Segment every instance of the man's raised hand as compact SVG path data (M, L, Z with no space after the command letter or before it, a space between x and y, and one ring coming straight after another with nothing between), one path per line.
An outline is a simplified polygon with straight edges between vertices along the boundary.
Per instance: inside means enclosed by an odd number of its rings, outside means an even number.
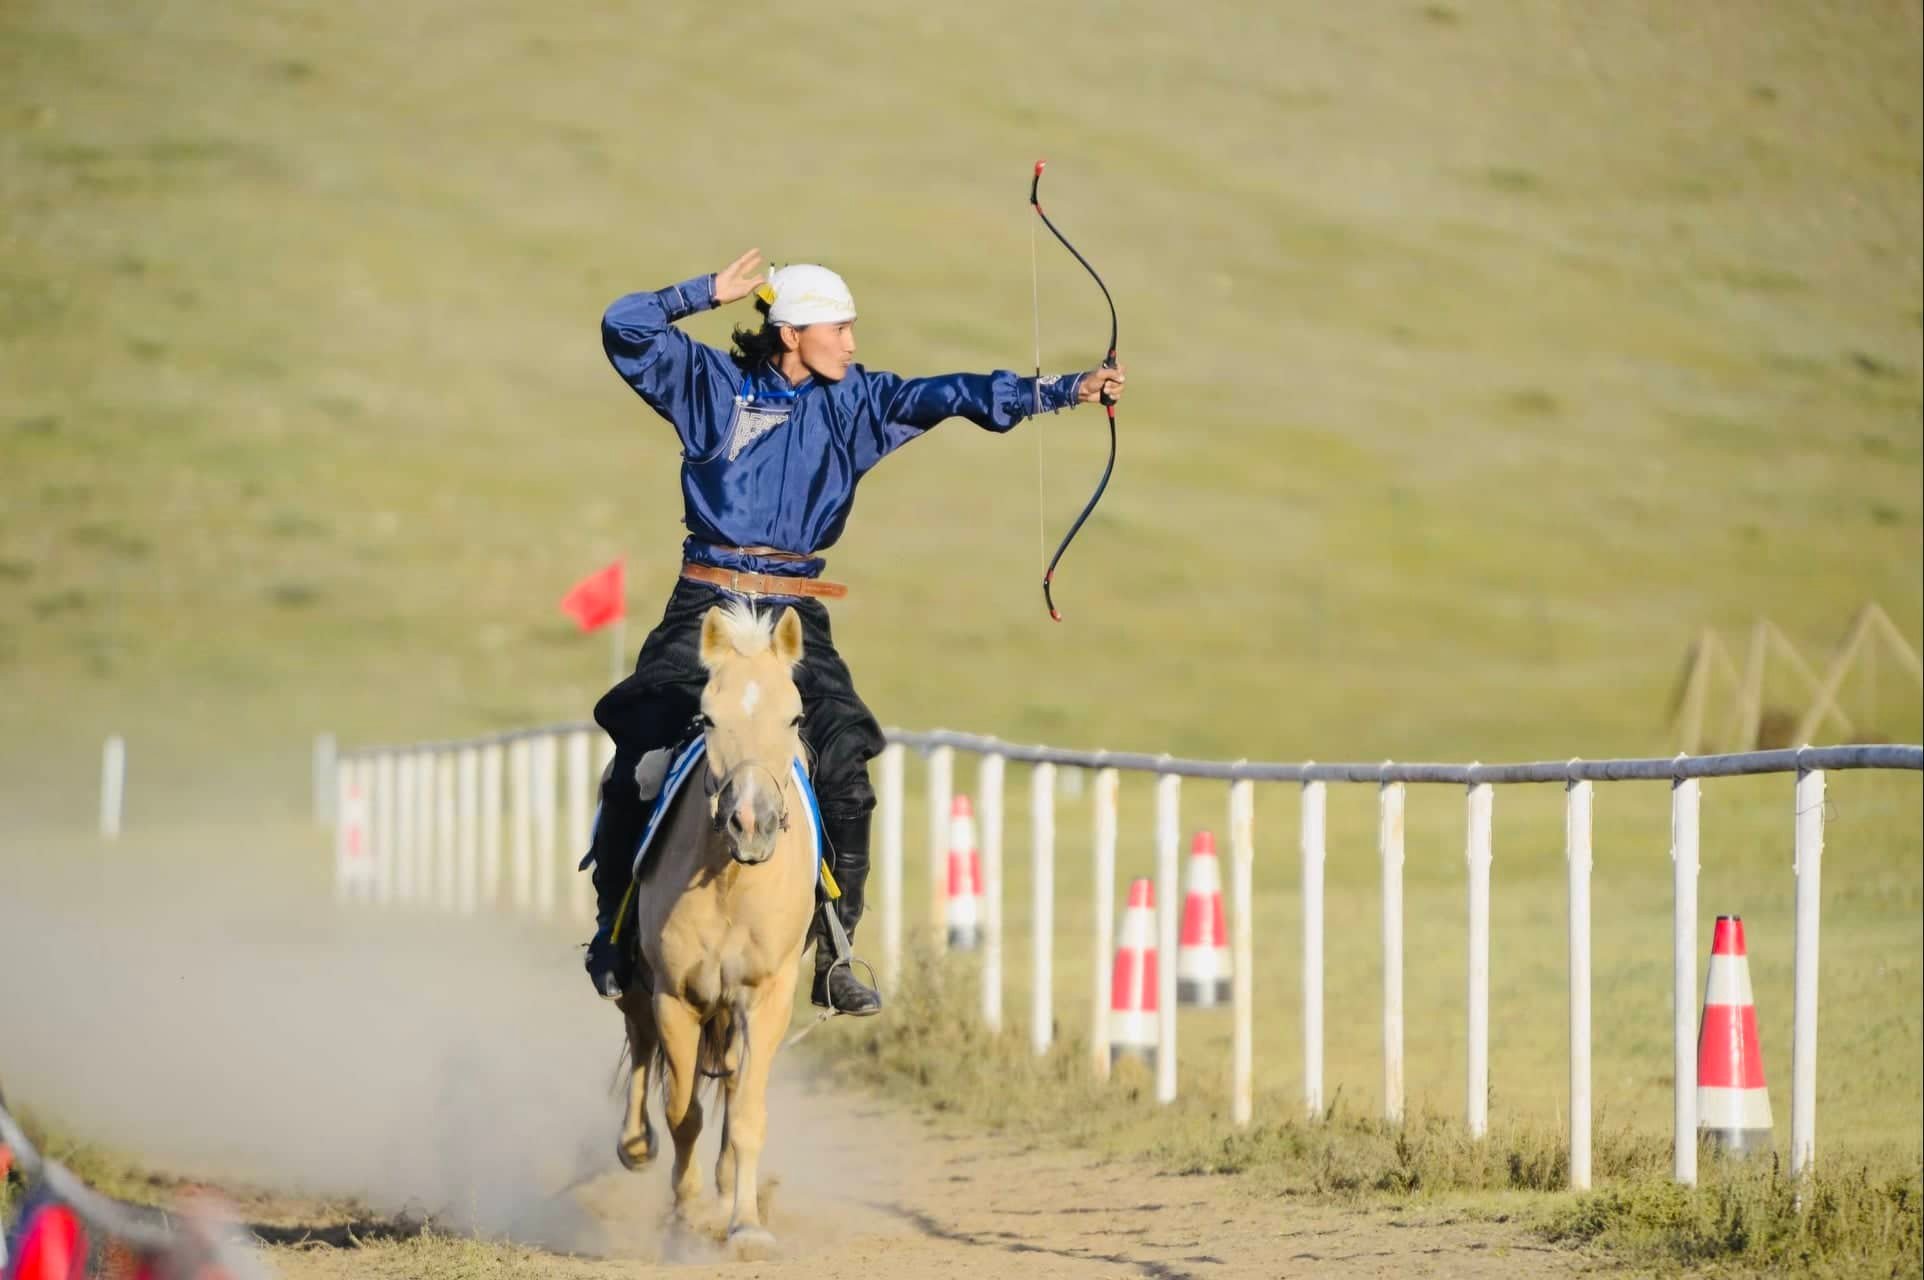
M749 295L765 279L760 271L761 259L759 248L751 248L715 275L714 294L716 305L727 305Z

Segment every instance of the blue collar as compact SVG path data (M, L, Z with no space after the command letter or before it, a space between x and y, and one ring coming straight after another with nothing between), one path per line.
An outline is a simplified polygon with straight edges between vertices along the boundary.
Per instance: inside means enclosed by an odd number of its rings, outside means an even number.
M738 394L743 400L793 400L810 387L814 380L812 376L805 377L799 385L792 386L771 361L765 361L756 369L745 373Z

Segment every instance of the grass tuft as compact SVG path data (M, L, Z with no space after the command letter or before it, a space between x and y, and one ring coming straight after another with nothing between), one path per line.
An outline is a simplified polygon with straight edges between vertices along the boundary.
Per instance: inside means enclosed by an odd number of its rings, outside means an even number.
M1920 1235L1920 1179L1917 1171L1898 1174L1874 1171L1867 1166L1823 1169L1802 1183L1789 1177L1775 1158L1767 1162L1706 1164L1700 1186L1690 1189L1657 1176L1606 1188L1555 1207L1546 1214L1542 1230L1551 1241L1593 1245L1642 1264L1734 1264L1765 1274L1917 1276L1924 1237Z
M51 619L66 615L84 613L92 607L93 600L87 591L76 588L69 588L35 597L31 603L32 610L36 617L43 619Z
M323 598L323 590L309 583L294 581L274 583L268 590L268 598L279 609L306 609L317 605Z

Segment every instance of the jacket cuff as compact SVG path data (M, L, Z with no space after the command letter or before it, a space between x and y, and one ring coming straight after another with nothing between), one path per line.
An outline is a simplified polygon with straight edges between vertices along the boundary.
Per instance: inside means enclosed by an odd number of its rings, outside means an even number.
M715 276L711 273L681 282L661 291L660 296L669 321L675 321L697 312L715 308L714 285Z
M1039 380L1039 399L1041 410L1045 412L1054 412L1074 407L1077 403L1077 396L1083 374L1078 372L1047 376ZM1024 379L1030 384L1031 392L1026 404L1035 405L1038 398L1033 390L1038 386L1036 378Z

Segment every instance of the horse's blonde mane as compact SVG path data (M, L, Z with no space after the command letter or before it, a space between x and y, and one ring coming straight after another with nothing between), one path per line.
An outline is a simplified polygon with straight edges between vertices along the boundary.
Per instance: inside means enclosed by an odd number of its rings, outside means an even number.
M768 651L772 647L775 622L773 617L759 615L748 602L736 600L724 605L720 621L724 639L741 657L753 657Z

